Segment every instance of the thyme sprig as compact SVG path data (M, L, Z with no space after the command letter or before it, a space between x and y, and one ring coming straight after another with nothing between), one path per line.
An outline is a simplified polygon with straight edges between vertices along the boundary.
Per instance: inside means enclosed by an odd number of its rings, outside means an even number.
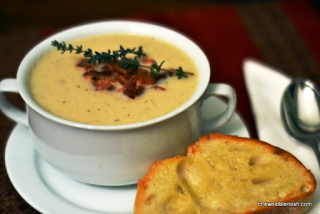
M82 46L78 46L74 47L73 45L69 44L68 45L63 42L59 43L59 42L55 40L50 44L63 52L61 52L62 54L69 50L71 54L74 50L77 55L83 53L84 57L89 58L87 63L95 65L96 63L101 64L101 62L119 62L121 67L129 69L135 69L139 67L144 67L149 69L151 73L152 78L157 78L160 74L160 70L172 72L173 71L161 68L164 62L163 60L159 65L156 61L153 61L151 66L141 65L137 58L140 58L146 56L141 46L136 50L136 48L129 49L129 48L125 49L121 45L119 50L115 50L111 51L110 49L106 52L96 52L98 51L93 52L90 48L84 51ZM184 70L180 67L174 70L176 76L180 79L183 77L187 78L187 75L193 75L193 73L182 71ZM132 54L135 56L133 59L127 57L127 54Z

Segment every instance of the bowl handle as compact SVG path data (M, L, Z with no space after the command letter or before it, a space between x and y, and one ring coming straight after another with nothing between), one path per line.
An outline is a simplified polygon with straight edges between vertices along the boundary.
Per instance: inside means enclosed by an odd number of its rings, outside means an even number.
M228 99L228 103L226 108L225 111L211 119L207 120L203 122L202 131L203 132L210 132L210 133L215 129L222 126L223 125L229 121L233 115L235 111L237 101L236 98L236 93L233 87L227 84L221 83L213 83L215 84L210 84L209 86L202 97L202 104L207 99L212 96L222 96L227 98Z
M27 113L23 111L16 107L6 99L5 94L6 92L19 93L18 87L16 79L10 78L6 79L5 79L0 82L0 108L5 115L16 122L24 125L28 126L28 122Z

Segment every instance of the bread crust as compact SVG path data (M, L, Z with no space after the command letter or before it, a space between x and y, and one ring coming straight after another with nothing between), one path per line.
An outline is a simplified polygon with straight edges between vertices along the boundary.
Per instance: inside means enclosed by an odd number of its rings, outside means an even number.
M134 214L144 213L143 211L143 207L145 202L144 198L146 190L148 187L148 183L153 179L155 174L161 166L168 164L177 163L181 160L187 157L185 156L176 156L171 158L163 160L162 160L155 162L147 173L143 178L138 181L137 189L138 189L135 200L134 209Z
M173 163L177 163L185 158L192 157L196 154L200 152L203 147L207 144L218 142L222 140L226 142L231 141L239 143L244 145L249 144L260 147L264 148L264 150L277 155L285 160L290 162L294 164L296 168L299 168L308 179L309 183L308 184L311 188L304 192L299 192L299 194L295 194L293 193L283 198L279 198L278 200L274 200L274 202L292 202L307 203L312 201L316 186L316 181L310 170L307 170L304 166L298 159L288 152L282 149L265 142L253 139L245 138L236 136L224 135L217 133L213 133L205 136L201 136L197 142L187 148L187 156L178 156L168 159L159 161L154 164L146 175L143 179L139 180L138 185L138 190L135 202L134 214L143 214L143 208L145 201L144 196L149 182L153 179L154 175L158 170L160 166ZM240 213L243 214L300 214L305 212L309 207L297 206L274 206L270 207L266 206L258 206L258 205Z
M291 198L288 196L277 202L294 202L305 203L312 202L312 200L316 186L316 181L310 170L307 170L303 164L294 156L290 153L278 147L272 145L266 142L253 139L235 136L228 135L224 135L217 133L212 133L205 136L201 136L197 142L187 148L187 156L191 156L200 150L202 145L207 143L211 143L213 139L218 140L234 141L245 144L254 144L263 147L268 151L272 153L276 154L294 164L298 168L299 168L303 171L305 176L309 177L309 184L312 188L308 192L302 193L297 197ZM259 207L254 207L255 211L249 210L243 213L246 214L296 214L305 212L309 207L303 207L299 206L295 207L280 207L282 206L274 207Z

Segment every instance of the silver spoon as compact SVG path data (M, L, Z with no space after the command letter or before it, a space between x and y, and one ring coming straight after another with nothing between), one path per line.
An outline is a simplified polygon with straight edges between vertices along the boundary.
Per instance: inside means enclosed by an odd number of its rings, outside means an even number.
M295 139L312 147L316 155L320 167L320 154L318 144L320 141L320 93L316 85L310 80L301 78L297 78L292 81L286 89L282 97L281 104L281 117L285 128L289 135Z

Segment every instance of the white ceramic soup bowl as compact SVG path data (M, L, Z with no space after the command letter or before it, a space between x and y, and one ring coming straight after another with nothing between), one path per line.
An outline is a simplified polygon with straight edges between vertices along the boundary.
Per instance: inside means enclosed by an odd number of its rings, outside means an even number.
M17 122L28 126L36 148L39 153L47 162L72 179L91 184L116 186L136 183L150 168L154 162L177 155L185 154L187 146L195 142L202 131L211 131L227 122L234 112L236 104L236 97L234 89L228 84L215 84L211 91L205 94L210 78L210 68L208 60L202 50L192 41L183 35L173 30L154 24L131 21L103 21L74 27L58 33L46 39L33 48L25 57L19 67L16 79L5 79L0 82L0 108L7 116ZM45 53L54 49L51 45L52 40L68 42L77 39L94 35L110 33L128 33L154 37L168 42L183 50L194 60L199 72L199 82L195 92L189 100L178 108L165 115L145 122L123 125L90 125L69 121L58 117L42 109L35 101L30 93L29 80L33 67ZM208 121L201 121L201 105L208 97L217 95L228 97L228 104L226 110L218 116ZM7 92L19 93L27 105L27 112L21 111L8 102L4 95Z

